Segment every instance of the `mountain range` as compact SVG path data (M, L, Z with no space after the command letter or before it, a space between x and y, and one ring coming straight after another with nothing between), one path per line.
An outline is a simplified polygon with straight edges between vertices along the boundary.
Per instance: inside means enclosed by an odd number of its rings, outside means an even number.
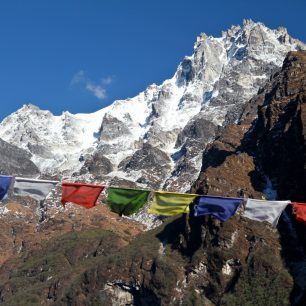
M32 105L26 105L3 120L0 125L0 138L12 145L25 150L30 159L44 176L72 177L89 180L97 179L106 183L117 184L127 184L153 188L160 188L171 191L188 191L198 175L202 160L202 153L208 143L214 139L218 128L237 121L243 104L254 96L270 77L273 72L280 68L286 55L290 51L305 49L305 44L290 37L285 28L272 30L261 24L246 19L242 27L236 25L224 32L220 38L209 37L202 33L195 42L193 54L185 57L178 67L173 77L159 85L152 84L134 98L116 101L111 105L92 114L72 114L65 112L60 116L54 116L51 112L42 110Z
M195 42L193 54L183 59L172 78L159 85L154 84L134 98L117 101L107 107L92 114L71 114L67 112L58 117L33 105L26 105L3 120L0 126L0 152L4 157L0 164L0 173L36 177L65 179L90 182L102 182L123 187L142 187L180 192L263 199L286 199L306 203L306 141L305 137L306 115L306 45L296 39L291 38L284 27L273 31L261 23L245 20L242 26L234 26L217 38L209 37L202 33ZM107 210L103 204L89 210L67 205L65 211L59 204L60 185L45 201L45 220L38 222L39 209L33 200L12 196L0 208L2 231L2 246L0 276L0 305L214 305L306 305L306 270L305 225L296 220L289 205L283 214L276 230L267 224L242 217L243 207L226 223L211 217L180 216L157 222L143 210L131 219L118 217ZM144 232L145 226L155 229Z

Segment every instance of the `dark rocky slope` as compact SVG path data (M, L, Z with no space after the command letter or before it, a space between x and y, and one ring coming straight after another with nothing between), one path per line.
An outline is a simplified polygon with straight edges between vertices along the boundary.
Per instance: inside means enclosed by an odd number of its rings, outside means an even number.
M282 70L273 75L271 81L263 88L259 94L246 104L238 125L230 125L220 132L217 138L204 153L202 170L199 178L192 189L200 193L238 195L242 194L253 197L259 197L263 194L268 178L272 181L280 199L290 199L296 201L306 201L306 181L305 158L306 149L305 145L306 105L306 52L291 52L285 60Z
M22 253L20 257L3 264L0 271L0 305L91 305L274 305L305 305L306 301L303 295L305 287L305 228L293 219L289 206L276 230L267 225L241 217L242 207L237 214L227 222L223 223L211 217L199 218L184 216L169 220L163 226L138 236L129 243L130 239L120 235L96 228L90 231L85 230L78 234L72 232L52 239L34 251ZM204 154L202 171L192 190L199 193L217 194L231 196L244 196L260 198L267 195L268 191L277 190L278 198L305 201L305 101L306 52L297 52L288 54L281 71L272 76L270 82L244 107L239 123L225 127Z
M141 235L126 247L120 249L120 240L116 234L104 230L86 231L79 234L72 233L49 241L43 249L2 265L1 274L0 300L3 305L43 305L192 305L254 305L264 302L268 305L288 305L293 281L283 264L279 255L280 246L277 233L268 226L244 220L240 216L236 216L228 222L223 224L213 219L206 220L200 219L190 220L190 229L186 230L185 218L178 218L159 228Z
M290 52L285 60L281 71L272 76L271 81L262 89L258 95L245 105L239 124L226 127L215 141L204 153L202 170L199 178L193 187L193 191L206 194L224 194L234 196L241 195L260 198L262 196L295 201L306 202L306 167L305 163L306 153L305 143L306 139L305 129L306 121L306 52ZM291 296L291 303L305 305L306 301L305 289L306 285L305 227L294 219L291 212L291 207L288 207L283 215L279 226L282 248L281 255L294 279L295 283Z
M39 174L39 170L35 164L30 160L31 154L24 150L8 143L4 141L0 137L0 154L1 158L0 163L0 174L21 175L30 176L28 177L34 176Z

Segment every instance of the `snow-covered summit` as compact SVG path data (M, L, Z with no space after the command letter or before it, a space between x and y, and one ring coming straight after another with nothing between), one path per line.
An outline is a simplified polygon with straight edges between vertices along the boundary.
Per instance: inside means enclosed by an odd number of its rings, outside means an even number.
M91 171L102 162L108 165L101 173L102 180L123 179L136 183L157 188L163 187L172 190L186 190L195 179L200 169L202 152L209 141L214 138L216 127L236 120L241 106L254 95L270 76L272 72L280 67L288 51L305 49L305 45L299 41L290 37L285 28L273 30L260 23L248 20L241 26L234 26L222 33L221 37L215 38L202 33L196 40L193 54L184 58L171 79L165 81L160 85L153 84L134 98L116 101L111 105L95 113L74 115L66 112L59 117L31 105L25 106L5 119L0 125L0 137L6 141L25 149L32 154L32 159L43 173L70 175L86 175L95 178L97 172Z
M68 112L64 112L61 116L55 116L49 111L44 111L33 105L29 104L23 107L3 120L1 124L1 138L26 150L32 154L32 160L40 169L42 173L58 172L66 170L78 163L78 157L83 150L94 146L95 141L98 139L99 131L101 124L101 119L108 108L106 108L91 114L78 114L74 115Z

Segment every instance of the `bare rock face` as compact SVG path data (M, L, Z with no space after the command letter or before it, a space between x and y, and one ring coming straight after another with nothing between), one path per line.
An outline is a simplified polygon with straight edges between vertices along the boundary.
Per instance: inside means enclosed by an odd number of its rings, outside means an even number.
M132 157L125 160L119 165L119 169L121 169L125 172L136 171L142 171L142 175L135 181L137 182L149 186L152 188L158 188L161 178L165 177L170 168L168 165L171 159L161 149L155 148L151 145L147 143L143 144L143 148L135 152L135 153ZM147 168L152 171L143 171Z
M128 286L122 285L121 283L115 284L117 283L109 283L105 285L103 290L100 290L99 295L99 299L101 303L109 304L113 306L129 305L133 305L134 303L134 299L133 295L129 292L130 287Z
M113 167L111 163L102 153L103 152L96 151L91 157L91 158L86 160L80 171L80 175L84 174L89 173L98 179L98 178L108 174L113 170Z
M31 156L28 152L15 146L8 143L0 139L0 152L1 156L0 167L0 174L19 175L24 175L30 177L36 176L39 174L39 170L37 166L30 160Z
M200 117L196 117L185 126L183 130L179 133L175 147L177 148L181 147L185 143L189 141L190 142L201 141L205 143L205 139L207 141L206 142L214 138L216 130L216 125L211 122L212 121L204 120L199 116ZM193 145L188 145L188 147L193 147Z
M263 170L271 179L274 183L280 198L288 198L297 201L306 201L306 197L305 193L306 187L306 118L306 52L290 53L284 62L283 73L278 77L283 80L280 85L274 87L272 94L259 109L258 114L258 118L254 132L258 140L257 145L258 157L262 162L261 166Z
M193 186L193 191L204 194L246 197L261 198L263 194L263 178L258 172L255 163L254 156L240 150L241 142L250 125L229 125L226 129L225 128L205 152L203 156L203 161L202 170L198 179Z

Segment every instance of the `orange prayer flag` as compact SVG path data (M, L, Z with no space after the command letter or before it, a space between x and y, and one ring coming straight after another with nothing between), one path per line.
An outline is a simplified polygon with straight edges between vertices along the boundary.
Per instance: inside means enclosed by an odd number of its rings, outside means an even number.
M293 211L296 215L296 219L299 221L303 222L306 226L306 203L301 203L293 202Z
M65 206L66 202L71 202L82 206L86 208L91 208L96 205L96 202L101 192L104 190L105 186L100 185L86 184L80 183L62 182L62 196L61 203Z

